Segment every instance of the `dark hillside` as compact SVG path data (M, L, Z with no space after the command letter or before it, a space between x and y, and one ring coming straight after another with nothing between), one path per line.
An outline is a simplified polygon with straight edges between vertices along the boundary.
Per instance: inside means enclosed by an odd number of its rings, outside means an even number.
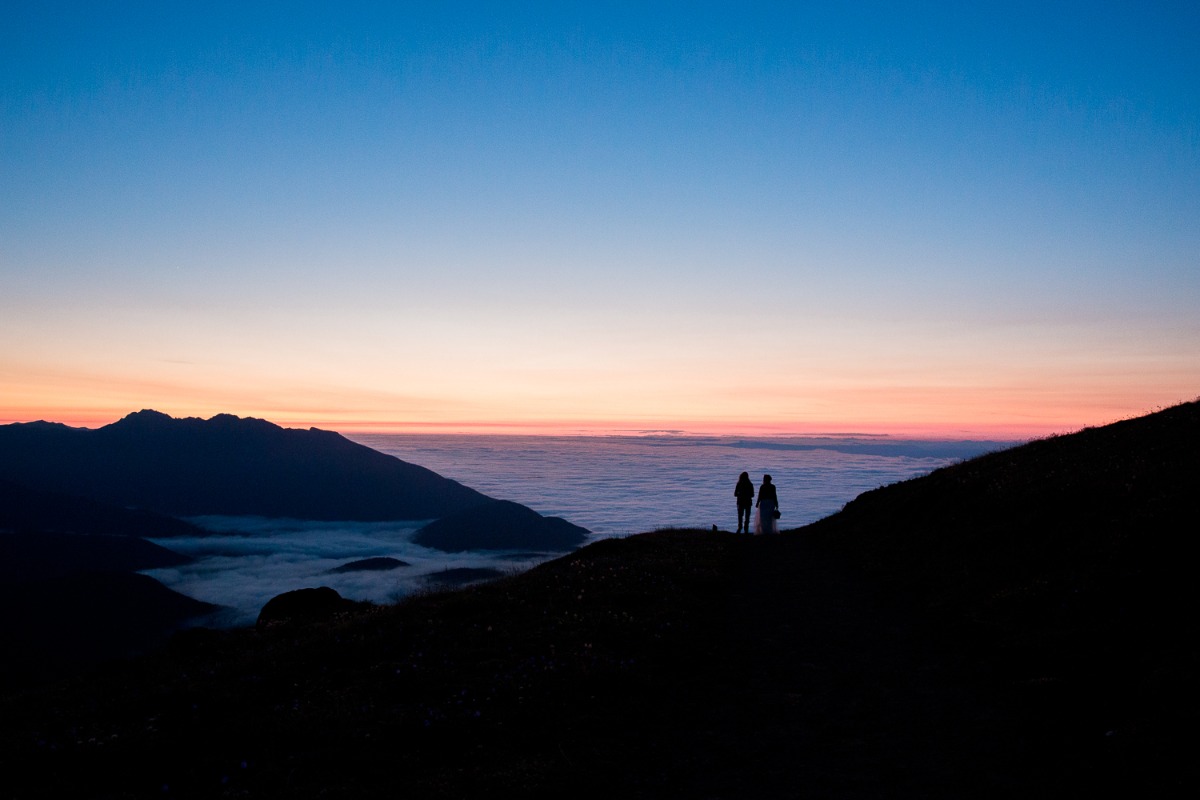
M864 493L838 513L809 527L809 534L838 541L837 548L927 594L931 602L978 600L1018 580L1034 593L1041 583L1057 584L1070 577L1071 589L1085 589L1093 579L1144 582L1139 575L1185 565L1192 535L1200 528L1200 402L1193 402L1137 419L1031 443L938 470L931 475Z
M0 696L0 770L18 797L493 797L774 798L1196 796L1197 701L1196 590L1187 577L1179 524L1195 509L1196 406L996 454L867 495L822 524L770 538L680 530L602 541L512 578L311 623L254 632L188 632L166 651L78 681Z
M162 646L174 630L187 621L216 611L218 607L178 594L148 576L123 572L83 571L34 581L0 585L0 629L4 635L5 655L0 667L0 678L6 687L18 687L32 681L40 683L52 677L70 675L109 660L134 656Z
M144 510L132 510L64 493L34 489L0 478L0 531L41 532L110 535L153 538L175 536L203 536L202 529L182 520Z
M709 714L709 686L696 703L697 681L707 684L715 661L697 657L723 644L715 638L733 542L731 535L652 534L623 541L601 542L515 578L377 609L308 627L224 633L198 631L179 637L167 652L82 681L0 698L0 765L8 788L21 797L162 796L163 786L182 796L331 797L603 796L624 786L660 791L664 779L705 753L676 751L676 740L691 719Z
M1200 528L1200 403L1193 402L1140 418L1033 443L939 470L929 476L865 493L838 514L810 526L803 534L816 545L862 565L896 602L915 604L932 633L957 650L965 669L1004 698L1003 703L1042 737L1037 747L1043 753L1057 753L1075 769L1106 775L1121 765L1138 764L1145 784L1165 791L1196 774L1191 754L1200 724L1200 640L1195 635L1200 607L1200 587L1195 576L1194 541Z
M106 571L129 572L188 564L193 559L137 537L87 535L56 533L0 533L0 588L51 578L57 578L81 571Z
M932 475L864 493L839 513L808 527L805 535L865 566L874 576L933 610L944 610L952 617L974 616L982 625L1077 626L1089 619L1106 626L1138 616L1166 620L1195 601L1191 542L1200 528L1200 403L1188 403L1152 415L1074 434L1035 442L936 471Z

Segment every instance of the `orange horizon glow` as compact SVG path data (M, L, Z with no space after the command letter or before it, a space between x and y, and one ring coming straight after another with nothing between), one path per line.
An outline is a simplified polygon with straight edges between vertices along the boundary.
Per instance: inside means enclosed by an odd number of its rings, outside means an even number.
M564 436L630 436L645 435L785 437L836 437L873 436L940 440L980 438L1021 441L1063 434L1139 416L1176 404L1169 403L1136 411L1120 407L1097 407L1039 415L1028 410L1006 416L992 411L989 420L971 422L949 417L938 420L916 413L890 420L844 419L739 422L728 419L684 419L666 420L659 418L462 420L458 419L396 419L377 414L366 414L356 418L334 412L263 410L226 411L161 403L144 406L176 418L195 417L205 419L224 413L265 420L285 428L333 430L343 434L444 434ZM142 408L116 409L61 408L55 409L10 408L0 411L0 424L46 421L92 430L110 424Z

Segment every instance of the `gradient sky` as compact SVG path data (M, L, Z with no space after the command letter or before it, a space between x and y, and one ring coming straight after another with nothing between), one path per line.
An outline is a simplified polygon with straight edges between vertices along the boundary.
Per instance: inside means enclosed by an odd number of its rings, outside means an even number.
M94 426L147 406L178 416L225 412L337 429L856 431L1040 434L1106 422L1200 396L1200 4L1188 3L264 3L28 3L6 3L0 30L0 422L49 419Z

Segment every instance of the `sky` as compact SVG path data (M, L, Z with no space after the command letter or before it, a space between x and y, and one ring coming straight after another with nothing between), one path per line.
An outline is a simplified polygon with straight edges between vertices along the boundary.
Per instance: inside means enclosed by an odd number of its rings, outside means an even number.
M1193 3L562 3L343 3L6 3L0 33L0 423L43 419L96 427L145 407L184 417L227 413L340 430L591 432L661 429L738 433L849 432L1037 436L1130 417L1200 396L1200 5Z

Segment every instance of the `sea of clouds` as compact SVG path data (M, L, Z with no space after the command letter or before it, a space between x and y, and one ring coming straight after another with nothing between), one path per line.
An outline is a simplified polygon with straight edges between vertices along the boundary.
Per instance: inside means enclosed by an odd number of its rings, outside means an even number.
M204 536L157 539L155 543L196 559L192 564L144 572L177 592L225 607L215 618L204 622L221 626L252 625L264 604L276 595L296 589L329 586L347 598L387 604L418 592L439 588L438 574L457 568L485 568L516 574L552 556L533 553L447 553L416 545L410 538L425 522L325 522L254 517L207 517L189 519L210 533ZM384 571L332 573L333 569L361 559L386 556L398 559L411 565Z
M656 435L590 437L417 435L357 435L358 442L437 472L497 498L520 502L545 515L559 516L589 529L596 538L629 535L666 527L735 528L737 515L732 491L740 471L748 471L757 487L764 473L771 473L779 492L784 528L798 527L833 513L863 491L923 474L952 462L1012 443L979 441L933 442L857 436L758 439ZM206 536L157 540L161 545L197 559L188 566L146 572L174 590L227 608L211 625L252 625L265 602L278 594L295 589L328 586L350 599L386 603L440 586L436 576L456 568L493 569L515 574L550 558L555 554L472 552L453 554L414 545L411 536L427 521L367 523L206 516L190 520L209 532ZM389 556L411 564L392 571L335 573L329 571L357 559Z

